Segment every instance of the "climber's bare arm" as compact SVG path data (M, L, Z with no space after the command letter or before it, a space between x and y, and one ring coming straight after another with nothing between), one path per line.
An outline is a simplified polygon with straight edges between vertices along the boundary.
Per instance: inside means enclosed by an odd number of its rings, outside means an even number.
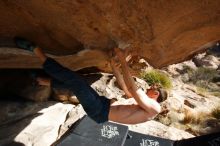
M116 63L114 59L112 57L110 64L111 62L111 66L114 76L115 74L116 80L117 82L122 89L125 93L125 94L128 98L132 98L132 95L129 91L124 81L122 74L120 72L120 68L119 67Z
M134 80L129 71L129 68L125 59L125 56L123 52L118 48L116 48L115 51L121 64L123 77L126 85L128 89L140 107L142 108L147 112L153 114L157 114L161 111L160 106L155 100L149 98L142 89L138 89L134 81Z
M149 98L142 89L137 89L137 88L133 79L129 71L129 69L125 60L125 57L123 53L118 49L115 50L119 59L121 63L123 76L124 77L124 81L130 92L131 93L138 104L139 105L111 105L109 115L109 120L111 120L117 122L129 124L135 124L139 123L144 122L151 119L157 115L160 111L160 105L154 100Z

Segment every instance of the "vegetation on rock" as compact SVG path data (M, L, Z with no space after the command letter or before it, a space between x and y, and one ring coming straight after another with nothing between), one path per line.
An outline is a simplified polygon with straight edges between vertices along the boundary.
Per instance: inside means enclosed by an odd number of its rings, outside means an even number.
M164 73L158 70L149 70L151 71L146 71L141 73L141 78L145 80L150 86L154 84L158 84L162 87L166 89L171 89L172 85L171 79Z
M220 106L218 107L214 109L213 109L212 113L213 117L217 118L215 119L220 119Z
M211 94L215 96L219 96L220 95L219 88L216 84L213 83L213 79L214 81L218 76L219 72L215 69L204 67L200 67L196 69L193 69L189 67L186 67L183 69L187 70L188 78L187 80L183 78L183 81L186 83L191 83L198 87L197 88L198 94L205 94L209 92Z

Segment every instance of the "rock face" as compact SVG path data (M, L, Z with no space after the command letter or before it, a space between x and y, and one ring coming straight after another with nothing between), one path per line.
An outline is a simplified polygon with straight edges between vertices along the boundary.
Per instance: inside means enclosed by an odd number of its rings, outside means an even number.
M2 117L0 119L1 128L0 137L0 145L21 145L48 146L55 142L59 135L59 133L65 128L61 128L62 124L64 124L66 120L67 116L71 110L74 111L75 115L71 115L71 118L68 119L72 121L72 123L76 121L79 117L83 115L83 111L81 107L81 114L77 114L78 108L74 108L74 105L68 104L57 103L52 101L47 103L15 102L1 102L1 108L7 112L1 112Z
M78 0L74 1L46 1L42 0L34 1L15 0L13 1L0 1L0 40L12 39L16 35L25 37L35 42L49 53L56 55L73 55L62 62L68 65L71 59L71 68L82 68L90 66L97 66L102 69L108 68L108 64L106 64L108 51L117 46L130 46L138 55L143 57L152 65L156 67L160 67L181 61L211 45L220 39L220 8L219 10L220 0L194 0L190 1L178 0L173 0L172 2L143 0L141 1L131 1L121 0L105 1L101 0L91 1ZM0 64L1 69L6 66L9 68L19 67L26 68L35 67L39 67L39 63L32 59L30 56L22 57L18 53L14 55L0 53L0 59L5 62ZM21 62L18 66L11 57L18 57L16 61ZM87 49L87 53L79 53L80 51Z

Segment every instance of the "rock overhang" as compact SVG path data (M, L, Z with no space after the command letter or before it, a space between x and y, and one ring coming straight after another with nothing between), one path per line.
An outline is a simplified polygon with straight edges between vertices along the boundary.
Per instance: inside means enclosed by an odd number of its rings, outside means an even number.
M0 1L1 22L0 27L0 38L12 38L15 36L22 36L33 41L43 48L48 53L59 56L58 59L69 67L77 69L83 68L91 66L96 66L104 70L108 70L108 53L113 47L117 47L120 44L129 44L132 51L136 52L142 57L146 59L149 63L155 67L160 67L179 62L184 60L193 54L202 50L214 43L220 39L220 10L219 8L220 0L195 0L191 1L175 0L171 2L163 1L129 1L121 0L105 1L101 0L93 1L85 1L81 0L73 1L17 1ZM0 54L1 61L5 58L4 65L0 65L1 68L7 67L12 68L20 65L23 68L31 68L31 66L40 67L40 65L33 56L26 55L22 58L19 54L9 55ZM91 50L84 55L78 56L79 52L84 52L84 50ZM12 61L12 56L18 60ZM19 65L15 63L20 61Z

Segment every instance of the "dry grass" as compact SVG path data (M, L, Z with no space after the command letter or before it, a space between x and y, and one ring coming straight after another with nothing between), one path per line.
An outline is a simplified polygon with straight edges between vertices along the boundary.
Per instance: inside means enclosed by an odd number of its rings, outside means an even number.
M211 92L211 95L218 97L220 97L220 92Z
M182 122L184 123L182 124L190 124L188 123L194 124L198 124L202 122L205 118L208 118L206 117L211 115L210 114L206 112L199 112L187 109L185 109L184 114L185 112L185 116Z
M218 74L217 70L203 67L200 67L196 70L195 70L188 72L190 81L198 86L203 87L207 87L207 83L211 82L213 79L213 78L217 76Z
M196 92L198 94L202 96L211 95L215 96L220 97L220 96L219 88L213 81L214 78L218 77L218 73L219 74L217 70L203 67L199 67L199 68L195 70L186 68L188 75L188 80L185 81L183 80L185 83L191 83L195 85L197 87Z
M167 111L163 114L162 112L160 115L158 115L156 120L168 126L172 126L179 129L186 131L196 136L207 134L219 131L220 125L220 119L219 121L220 115L220 107L216 108L211 111L200 111L193 109L184 107L181 111Z
M189 109L185 109L184 114L185 112L185 116L182 122L182 123L185 127L182 129L191 133L192 134L197 135L197 136L202 134L206 134L214 132L219 129L220 123L219 121L220 117L220 107L214 109L210 112L198 111L191 110Z
M203 67L199 67L198 69L194 70L192 70L188 71L189 80L188 81L198 87L198 89L197 89L199 94L207 94L205 93L211 94L215 96L219 96L220 95L218 86L213 82L213 79L219 76L217 75L219 74L217 70Z
M207 89L200 87L196 87L196 94L200 95L201 96L206 97L208 93Z
M219 106L215 108L214 108L211 113L214 118L219 119L220 119L220 106Z
M207 97L208 95L217 96L215 97L220 97L220 92L216 92L218 91L214 92L208 90L208 89L201 87L196 87L196 90L194 92L199 95L205 97Z

